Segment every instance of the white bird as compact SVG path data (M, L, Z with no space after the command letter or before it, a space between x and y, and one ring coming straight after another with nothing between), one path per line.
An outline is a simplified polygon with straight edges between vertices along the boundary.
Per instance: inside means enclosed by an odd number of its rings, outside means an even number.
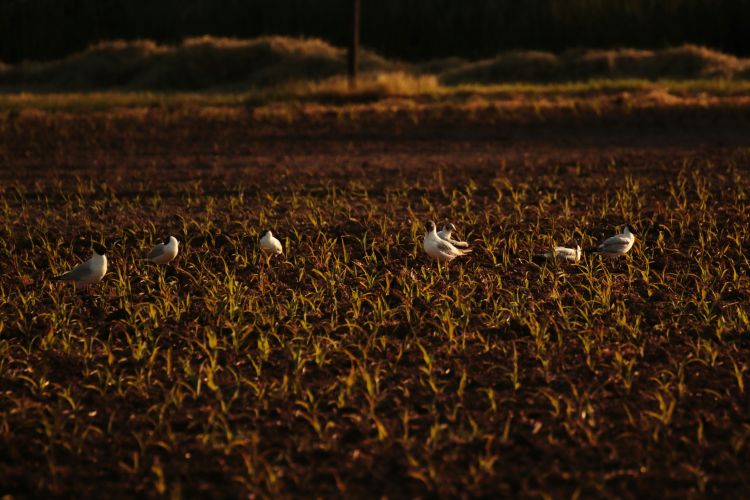
M107 272L107 265L106 248L96 242L93 246L93 254L91 258L85 262L80 264L69 271L59 276L53 277L52 280L57 281L67 281L76 283L78 285L87 285L99 282Z
M179 242L174 236L169 236L164 242L156 244L147 255L146 258L150 261L157 264L166 264L176 258L179 250Z
M439 237L436 231L436 227L433 221L427 222L427 230L424 237L423 243L423 247L426 253L431 257L441 262L449 262L455 258L465 255L472 251L468 249L459 249L449 242Z
M626 254L632 247L635 241L635 236L626 225L622 233L611 237L605 240L598 246L594 252L594 254L604 255L610 257L616 257Z
M453 223L448 222L443 226L442 230L437 233L440 238L450 243L457 248L468 248L469 244L463 241L459 241L451 239L452 234L456 229Z
M581 257L581 247L578 245L574 248L558 246L554 247L553 251L547 252L543 254L543 257L548 260L556 259L565 261L575 263L579 262Z
M265 234L260 240L260 247L262 251L268 254L282 254L283 251L281 243L278 239L274 237L270 230L265 233Z

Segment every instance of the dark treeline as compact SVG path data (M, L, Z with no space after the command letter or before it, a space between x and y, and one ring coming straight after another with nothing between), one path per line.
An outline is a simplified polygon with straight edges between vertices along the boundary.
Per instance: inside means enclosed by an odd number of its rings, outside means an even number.
M750 55L750 0L362 0L362 44L387 56L411 60L421 60L450 56L478 58L513 49L559 50L571 47L629 47L658 48L686 43L700 44L738 55ZM148 38L163 42L175 42L184 37L205 34L249 38L265 34L303 35L324 38L339 46L347 42L350 0L0 0L0 61L11 62L59 58L102 40Z

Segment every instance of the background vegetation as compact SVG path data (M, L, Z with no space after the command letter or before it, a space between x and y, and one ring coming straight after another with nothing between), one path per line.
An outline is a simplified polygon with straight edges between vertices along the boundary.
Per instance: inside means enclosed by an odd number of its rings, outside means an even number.
M103 42L60 60L0 66L0 90L12 91L45 90L67 91L92 90L229 90L269 88L280 94L289 93L285 86L294 85L296 94L302 95L320 89L320 83L331 92L344 93L343 77L346 71L345 51L321 40L283 37L264 37L248 40L205 37L187 39L177 45L160 45L151 40ZM421 63L407 63L385 58L371 51L363 51L360 63L366 88L372 88L368 81L381 88L386 81L394 93L435 92L464 84L492 84L512 82L559 82L622 79L658 80L663 79L683 79L747 80L750 75L750 61L697 46L686 45L657 51L629 49L609 50L576 49L557 53L534 51L513 51L476 61L448 58Z
M689 43L703 45L737 55L750 55L750 0L524 0L362 0L362 44L387 56L409 60L422 60L450 56L469 58L489 57L502 51L518 49L558 50L562 47L616 47L661 48ZM185 37L205 35L251 38L271 34L320 37L342 46L348 39L348 0L286 0L279 2L264 0L87 0L70 1L50 0L6 0L0 3L0 60L7 62L58 58L83 49L96 42L115 38L132 39L150 38L160 42L176 42Z

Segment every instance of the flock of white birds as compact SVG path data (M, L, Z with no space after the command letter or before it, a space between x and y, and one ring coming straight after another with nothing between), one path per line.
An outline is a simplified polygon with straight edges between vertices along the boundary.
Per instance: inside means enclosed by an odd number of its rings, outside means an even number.
M458 257L463 256L471 252L468 242L454 240L452 237L455 227L452 223L447 223L439 233L433 221L429 221L423 242L424 251L432 258L441 262L449 262ZM606 239L595 249L591 253L595 255L601 255L609 257L615 257L623 255L630 251L635 241L635 235L630 231L629 227L625 226L623 232ZM575 248L557 246L551 251L538 256L548 260L560 260L575 263L580 261L582 254L582 248L577 244Z
M449 262L458 257L471 253L468 242L452 239L453 234L456 230L455 226L449 222L438 232L434 221L428 221L423 243L423 249L428 256L440 262ZM64 274L52 278L53 280L73 282L79 285L89 285L101 281L107 271L106 248L97 243L93 245L93 256ZM631 249L635 241L635 236L626 225L623 232L605 240L591 253L611 257L623 256ZM156 264L167 264L176 258L179 251L179 242L174 236L170 236L163 242L156 244L144 258ZM545 259L576 263L580 261L582 253L581 247L577 245L573 248L557 246L551 251L539 256ZM281 243L271 232L267 231L259 242L259 247L266 255L275 255L284 253Z

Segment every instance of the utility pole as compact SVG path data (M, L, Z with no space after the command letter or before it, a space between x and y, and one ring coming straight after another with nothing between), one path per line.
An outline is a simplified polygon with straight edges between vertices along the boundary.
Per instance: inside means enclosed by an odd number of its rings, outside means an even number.
M351 15L351 38L347 56L348 70L348 86L350 90L356 89L357 85L357 74L359 53L360 23L360 0L351 0L351 6L352 10Z

